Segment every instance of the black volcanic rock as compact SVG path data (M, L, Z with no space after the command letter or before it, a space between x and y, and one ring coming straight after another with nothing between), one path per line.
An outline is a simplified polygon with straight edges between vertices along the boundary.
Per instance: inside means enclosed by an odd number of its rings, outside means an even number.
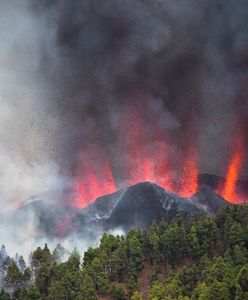
M154 220L156 221L160 220L163 216L167 216L169 218L173 218L177 212L182 212L190 214L196 213L198 210L192 203L171 193L152 183L141 183L128 188L119 200L106 223L107 228L122 227L126 230L133 228L141 228L141 229L149 227Z
M98 224L104 228L104 230L111 230L117 228L122 228L123 230L127 230L131 228L136 228L143 229L149 227L153 221L159 221L164 216L170 219L174 217L179 212L192 215L202 210L190 200L182 198L156 185L149 182L144 182L127 188L117 193L96 199L96 201L84 209L80 213L84 221L86 216L91 224ZM77 219L77 222L80 222L80 214ZM76 225L80 228L82 226Z
M117 229L121 229L126 231L132 228L144 229L150 226L153 221L160 221L164 215L167 219L171 219L178 213L192 215L201 212L205 212L211 215L215 214L218 210L229 204L209 187L203 186L196 194L189 198L183 198L152 183L148 182L144 182L126 188L112 194L101 197L96 200L85 208L79 209L66 206L65 201L58 201L62 197L66 198L70 196L68 193L65 197L63 191L43 194L30 201L13 212L7 217L14 220L13 224L19 224L23 227L29 224L30 216L35 220L38 238L43 237L64 237L73 233L78 234L87 239L95 239L103 231L111 231Z
M209 187L202 187L196 194L189 198L183 198L152 183L148 182L144 182L126 188L116 193L99 198L94 202L80 212L74 220L79 231L84 227L86 222L89 228L95 228L100 227L107 231L120 228L125 231L134 228L144 229L150 226L152 222L161 220L165 215L167 219L172 219L178 212L187 215L191 215L202 212L212 215L216 214L219 210L230 204L226 201Z
M221 209L228 205L230 205L226 200L212 190L211 188L207 187L202 187L198 192L191 197L192 202L198 207L202 210L212 215L215 214Z
M210 174L206 173L201 173L203 174L199 174L198 179L198 184L200 188L203 187L208 187L212 189L212 190L216 190L219 186L223 186L225 182L225 178L221 176L217 175ZM240 178L236 183L236 189L238 193L244 195L248 195L248 178Z
M203 174L199 174L198 179L198 186L201 187L208 187L214 190L220 185L224 184L225 180L224 177L223 177L216 175L205 173L201 173Z
M107 228L122 227L126 230L130 228L145 228L149 226L153 220L161 219L164 214L162 198L162 191L156 186L149 183L141 183L134 186L129 187L123 194L118 201L111 214L110 218L107 220L106 224Z

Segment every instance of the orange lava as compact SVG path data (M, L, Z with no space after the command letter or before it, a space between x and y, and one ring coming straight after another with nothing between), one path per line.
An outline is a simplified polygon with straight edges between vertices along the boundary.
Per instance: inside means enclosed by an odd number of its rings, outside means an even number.
M104 195L110 194L116 191L116 187L111 168L106 162L99 167L94 169L94 163L92 160L92 166L87 167L82 170L83 175L76 182L74 188L74 195L75 193L74 203L73 203L75 207L82 208L86 206L90 203L95 201L95 199Z
M123 163L122 166L124 170L120 170L124 173L120 186L128 186L147 181L157 184L165 189L178 194L183 197L188 197L197 192L198 186L198 168L196 154L193 150L192 142L186 153L184 152L185 158L183 162L178 161L172 162L169 160L170 154L169 147L164 129L161 130L161 124L155 122L149 118L149 114L145 116L141 115L139 110L130 110L130 108L125 107L120 118L120 148L116 150ZM115 183L115 179L112 173L111 166L106 157L102 152L99 158L93 150L88 159L86 160L88 154L84 155L84 159L81 168L78 173L78 178L74 188L75 194L74 205L77 207L84 207L95 200L98 197L115 192L117 188Z
M244 158L244 151L241 137L238 137L235 144L234 145L234 150L230 160L225 180L224 186L217 191L223 198L232 203L239 203L243 202L242 200L242 196L237 193L236 191L236 187L239 176Z
M166 136L164 130L161 130L160 125L149 118L149 114L145 116L140 115L139 110L132 110L128 107L124 107L121 122L121 134L124 138L122 142L123 143L122 148L123 154L126 160L127 170L125 183L127 186L147 181L155 183L168 190L172 190L172 179L170 178L169 165L168 145L166 142L167 137Z
M197 192L198 188L198 166L196 157L195 153L190 151L187 157L183 166L183 175L180 181L179 189L178 194L183 197L188 197L192 195Z

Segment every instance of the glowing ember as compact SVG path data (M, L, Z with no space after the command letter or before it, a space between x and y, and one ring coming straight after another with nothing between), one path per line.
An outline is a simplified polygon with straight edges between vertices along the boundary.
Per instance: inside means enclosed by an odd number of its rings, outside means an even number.
M237 193L236 191L236 187L239 176L244 158L244 151L241 137L239 136L234 145L234 149L228 168L224 185L222 188L218 188L217 192L225 199L230 202L233 203L238 203L243 202L242 200L242 196Z

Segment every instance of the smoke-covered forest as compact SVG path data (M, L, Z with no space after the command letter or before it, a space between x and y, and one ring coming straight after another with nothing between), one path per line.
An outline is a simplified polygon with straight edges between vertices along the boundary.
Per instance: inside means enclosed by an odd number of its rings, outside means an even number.
M83 256L75 249L64 262L63 259L67 254L65 249L59 244L52 252L46 244L43 249L39 247L30 254L29 261L25 263L23 257L9 258L3 245L0 254L1 275L2 283L6 290L0 293L0 300L14 299L27 300L35 299L78 300L110 299L117 300L131 299L170 300L176 299L185 300L192 299L211 300L232 299L241 300L248 299L248 205L237 205L227 207L213 219L204 214L199 214L192 217L187 217L178 214L173 220L169 221L165 218L158 224L153 224L147 231L130 230L125 237L104 234L98 247L88 249Z

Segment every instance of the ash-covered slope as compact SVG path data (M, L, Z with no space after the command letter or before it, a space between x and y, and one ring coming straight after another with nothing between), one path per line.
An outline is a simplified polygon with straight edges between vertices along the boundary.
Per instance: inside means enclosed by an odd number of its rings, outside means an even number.
M104 228L104 230L112 230L117 228L121 228L125 230L132 228L138 228L143 229L149 227L153 221L158 221L165 216L170 219L174 217L178 212L189 215L192 215L198 212L205 212L210 214L214 214L228 203L222 198L209 188L203 188L197 193L190 198L183 198L152 183L148 182L144 182L127 188L117 193L96 199L94 203L90 204L87 208L81 210L73 221L75 221L79 230L85 225L85 220L88 219L88 223L94 226L98 225Z
M65 203L65 199L71 192L68 190L51 190L34 197L17 208L0 214L1 223L5 224L4 228L8 228L9 232L11 232L11 237L13 240L17 240L21 242L25 239L53 238L61 235L62 228L64 223L69 217L74 215L77 211L76 209L61 203Z
M86 217L91 219L91 223L97 224L101 224L105 230L111 230L119 227L125 230L132 228L139 228L141 229L146 228L151 225L152 221L160 220L163 216L167 215L170 219L178 212L184 212L190 214L196 213L199 209L192 202L179 197L176 195L154 184L148 182L144 182L127 188L117 193L107 196L99 198L92 204L81 211L81 215L84 220L86 215ZM80 220L80 214L77 219Z
M216 214L219 210L228 205L230 205L230 203L226 201L226 200L216 193L210 188L206 186L207 187L202 187L198 192L191 197L193 204L206 212L211 215L212 215Z
M220 186L224 185L225 181L225 178L221 176L211 174L203 173L199 175L198 180L198 185L201 187L208 187L213 190L215 190ZM248 178L241 178L243 179L238 179L236 183L236 190L239 194L248 196Z
M71 192L67 191L52 192L43 194L30 201L5 217L9 223L21 228L30 227L30 223L35 227L33 231L37 238L45 237L52 238L57 237L61 238L72 234L76 234L88 239L90 238L94 239L103 231L112 231L119 229L126 231L132 228L144 229L150 226L153 221L159 221L164 216L171 220L178 212L183 214L190 215L200 212L205 212L212 215L229 203L218 195L210 187L202 187L196 194L189 198L183 198L152 183L148 182L144 182L123 189L115 193L98 198L95 202L82 209L73 208L65 205L59 205L58 198L69 197ZM18 236L18 229L16 231Z

